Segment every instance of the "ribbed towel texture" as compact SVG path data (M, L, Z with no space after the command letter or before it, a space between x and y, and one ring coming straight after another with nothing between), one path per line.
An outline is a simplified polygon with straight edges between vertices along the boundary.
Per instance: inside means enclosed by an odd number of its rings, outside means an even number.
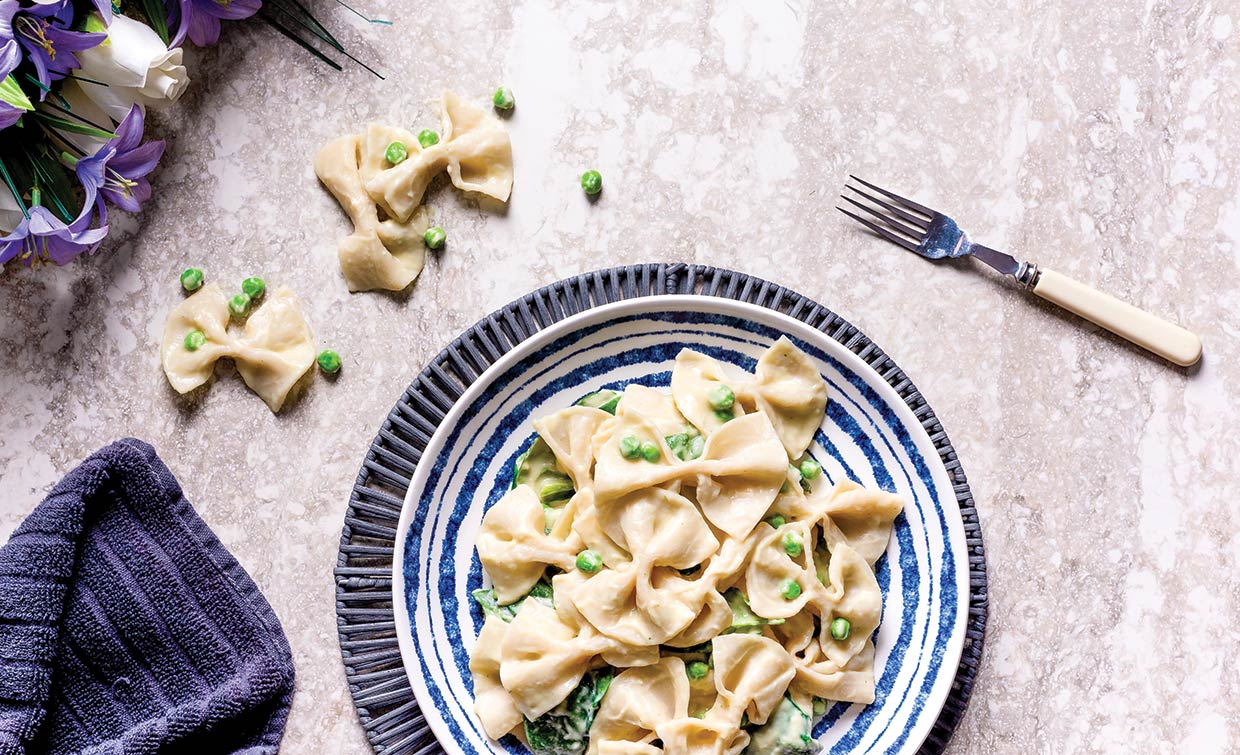
M0 755L31 755L47 753L150 754L276 753L294 690L290 647L275 615L251 579L193 510L170 471L147 443L127 438L98 451L61 481L0 549Z

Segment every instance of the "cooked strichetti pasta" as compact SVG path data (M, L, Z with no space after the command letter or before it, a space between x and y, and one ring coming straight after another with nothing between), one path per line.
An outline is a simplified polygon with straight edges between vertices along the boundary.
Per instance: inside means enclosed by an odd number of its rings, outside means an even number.
M677 357L669 393L631 384L620 396L606 390L535 421L538 440L518 461L511 490L484 516L477 552L493 587L474 593L487 618L471 657L477 715L491 738L516 733L538 755L723 755L818 751L809 736L816 699L868 703L874 698L873 641L883 608L873 565L884 551L902 502L898 496L843 481L831 487L806 456L827 409L827 388L811 359L785 337L758 359L755 375L736 374L709 356L686 349Z

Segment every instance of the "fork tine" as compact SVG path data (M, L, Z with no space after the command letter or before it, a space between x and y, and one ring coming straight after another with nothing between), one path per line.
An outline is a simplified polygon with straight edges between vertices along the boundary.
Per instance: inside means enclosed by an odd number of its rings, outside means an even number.
M866 199L868 201L885 209L911 224L923 232L928 229L930 221L926 220L921 217L882 200L854 186L846 184L845 188L850 190Z
M841 207L837 207L837 209L846 215L863 224L882 237L911 251L916 251L917 247L910 241L902 237L897 235L889 230L874 223Z
M926 233L925 229L917 229L911 228L875 209L859 202L847 196L842 195L839 197L882 221L894 230L904 234L917 244L920 244L924 239Z
M924 206L881 188L875 185L861 179L854 175L848 174L851 178L872 189L888 197L901 203L907 207L925 215L929 221L936 213L932 210Z

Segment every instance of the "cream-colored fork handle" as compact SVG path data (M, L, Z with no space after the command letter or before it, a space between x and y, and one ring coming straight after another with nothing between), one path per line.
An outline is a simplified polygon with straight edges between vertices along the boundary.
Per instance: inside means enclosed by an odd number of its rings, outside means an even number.
M1201 340L1192 332L1051 270L1041 270L1033 291L1037 296L1054 303L1178 365L1189 366L1196 363L1202 356Z

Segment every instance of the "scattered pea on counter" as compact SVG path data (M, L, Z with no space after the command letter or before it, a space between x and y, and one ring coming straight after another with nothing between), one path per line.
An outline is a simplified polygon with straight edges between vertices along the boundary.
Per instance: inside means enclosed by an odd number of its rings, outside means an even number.
M581 175L580 182L582 189L587 195L594 196L599 194L602 189L602 178L600 173L596 170L591 169L586 171Z
M510 89L501 85L495 92L492 99L493 104L495 108L506 111L514 109L515 103L515 99Z
M435 226L428 229L424 235L424 242L429 249L438 250L444 248L446 241L446 232L440 226Z
M199 330L192 330L185 336L184 343L185 349L192 352L197 350L206 344L207 339L204 333Z
M342 366L342 361L340 355L332 350L328 349L320 352L316 360L319 367L324 373L333 374L338 373Z
M252 276L243 280L242 285L242 291L250 297L251 301L256 301L260 299L264 296L266 288L265 283L261 278Z
M437 144L440 140L438 133L429 129L424 129L418 133L417 138L419 145L424 149Z
M252 304L252 298L247 294L243 292L235 295L229 300L228 306L229 310L233 316L239 319L246 317L250 312Z
M406 146L402 142L396 141L392 141L387 147L385 151L385 158L390 165L397 165L401 163L407 158L408 152Z
M204 284L204 274L202 270L197 268L188 268L181 273L180 278L180 282L184 290L191 292L198 290Z

